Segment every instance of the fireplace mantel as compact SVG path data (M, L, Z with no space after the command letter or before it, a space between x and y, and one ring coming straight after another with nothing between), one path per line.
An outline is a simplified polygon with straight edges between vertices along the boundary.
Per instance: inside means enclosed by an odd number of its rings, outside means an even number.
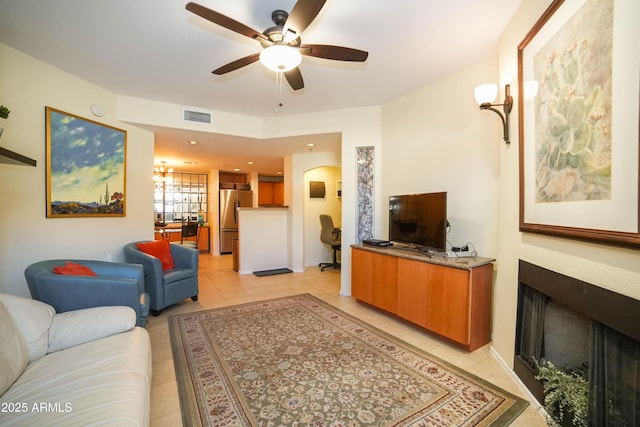
M538 266L525 261L519 260L519 282L536 290L548 296L554 300L589 318L596 320L640 342L640 301L632 298L588 283Z
M518 279L518 308L514 362L514 372L540 403L546 401L543 381L537 378L539 361L548 361L566 373L575 372L586 380L588 391L587 413L590 425L604 425L611 415L618 422L609 425L637 425L637 415L640 408L640 378L636 375L640 368L640 301L635 299L577 279L520 260ZM547 408L554 417L561 417L554 408Z

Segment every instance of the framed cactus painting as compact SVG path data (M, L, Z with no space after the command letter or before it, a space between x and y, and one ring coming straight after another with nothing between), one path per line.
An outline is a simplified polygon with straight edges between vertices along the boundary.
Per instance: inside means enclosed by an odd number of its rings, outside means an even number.
M45 112L46 130L46 149L47 217L52 218L87 217L114 217L125 216L126 146L127 135L126 131L87 119L46 106Z
M639 158L640 52L632 41L640 39L640 28L632 17L640 16L640 3L620 0L555 0L536 23L518 47L518 57L520 172L520 230L615 245L640 247L639 180Z

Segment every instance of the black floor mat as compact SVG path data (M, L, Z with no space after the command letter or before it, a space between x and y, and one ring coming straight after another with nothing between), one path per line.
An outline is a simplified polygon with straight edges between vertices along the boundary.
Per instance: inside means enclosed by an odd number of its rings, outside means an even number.
M264 270L258 271L254 271L253 274L257 276L266 276L275 275L279 274L292 273L293 271L287 268L280 268L276 269Z

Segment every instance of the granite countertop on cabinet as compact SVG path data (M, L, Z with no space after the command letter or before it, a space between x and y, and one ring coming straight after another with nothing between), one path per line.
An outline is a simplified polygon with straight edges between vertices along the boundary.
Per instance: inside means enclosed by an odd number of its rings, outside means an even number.
M350 247L372 252L382 254L418 261L450 267L469 270L473 268L492 263L496 259L477 256L471 257L446 257L439 255L422 252L412 248L400 246L380 247L359 244L355 244Z

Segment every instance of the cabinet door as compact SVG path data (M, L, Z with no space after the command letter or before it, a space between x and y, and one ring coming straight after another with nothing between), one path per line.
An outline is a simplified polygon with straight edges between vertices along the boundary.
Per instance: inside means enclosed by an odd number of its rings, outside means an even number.
M280 206L284 205L284 182L275 182L273 188L273 201L274 205L276 205Z
M397 305L397 257L378 254L364 250L352 249L352 296L357 299L387 311L395 313Z
M430 265L429 278L427 297L427 329L460 343L467 345L470 341L469 330L470 295L469 288L469 271L436 265Z
M356 249L352 249L352 261L351 284L351 292L353 297L364 302L371 304L372 302L372 293L374 254L370 252Z
M202 252L210 252L210 242L209 231L210 231L209 227L199 227L198 236L197 248Z
M264 181L260 181L258 184L258 204L268 206L274 204L274 186L272 182Z
M414 261L400 258L398 262L397 295L397 312L398 316L422 327L426 327L427 315L427 289L430 269L431 265L427 263Z
M470 279L471 298L470 315L470 350L472 351L488 343L491 339L491 322L492 288L493 265L490 264L472 269Z
M397 274L398 262L398 258L394 256L382 255L378 254L374 254L372 285L372 304L377 307L392 313L396 313L397 309L397 288L398 278Z

